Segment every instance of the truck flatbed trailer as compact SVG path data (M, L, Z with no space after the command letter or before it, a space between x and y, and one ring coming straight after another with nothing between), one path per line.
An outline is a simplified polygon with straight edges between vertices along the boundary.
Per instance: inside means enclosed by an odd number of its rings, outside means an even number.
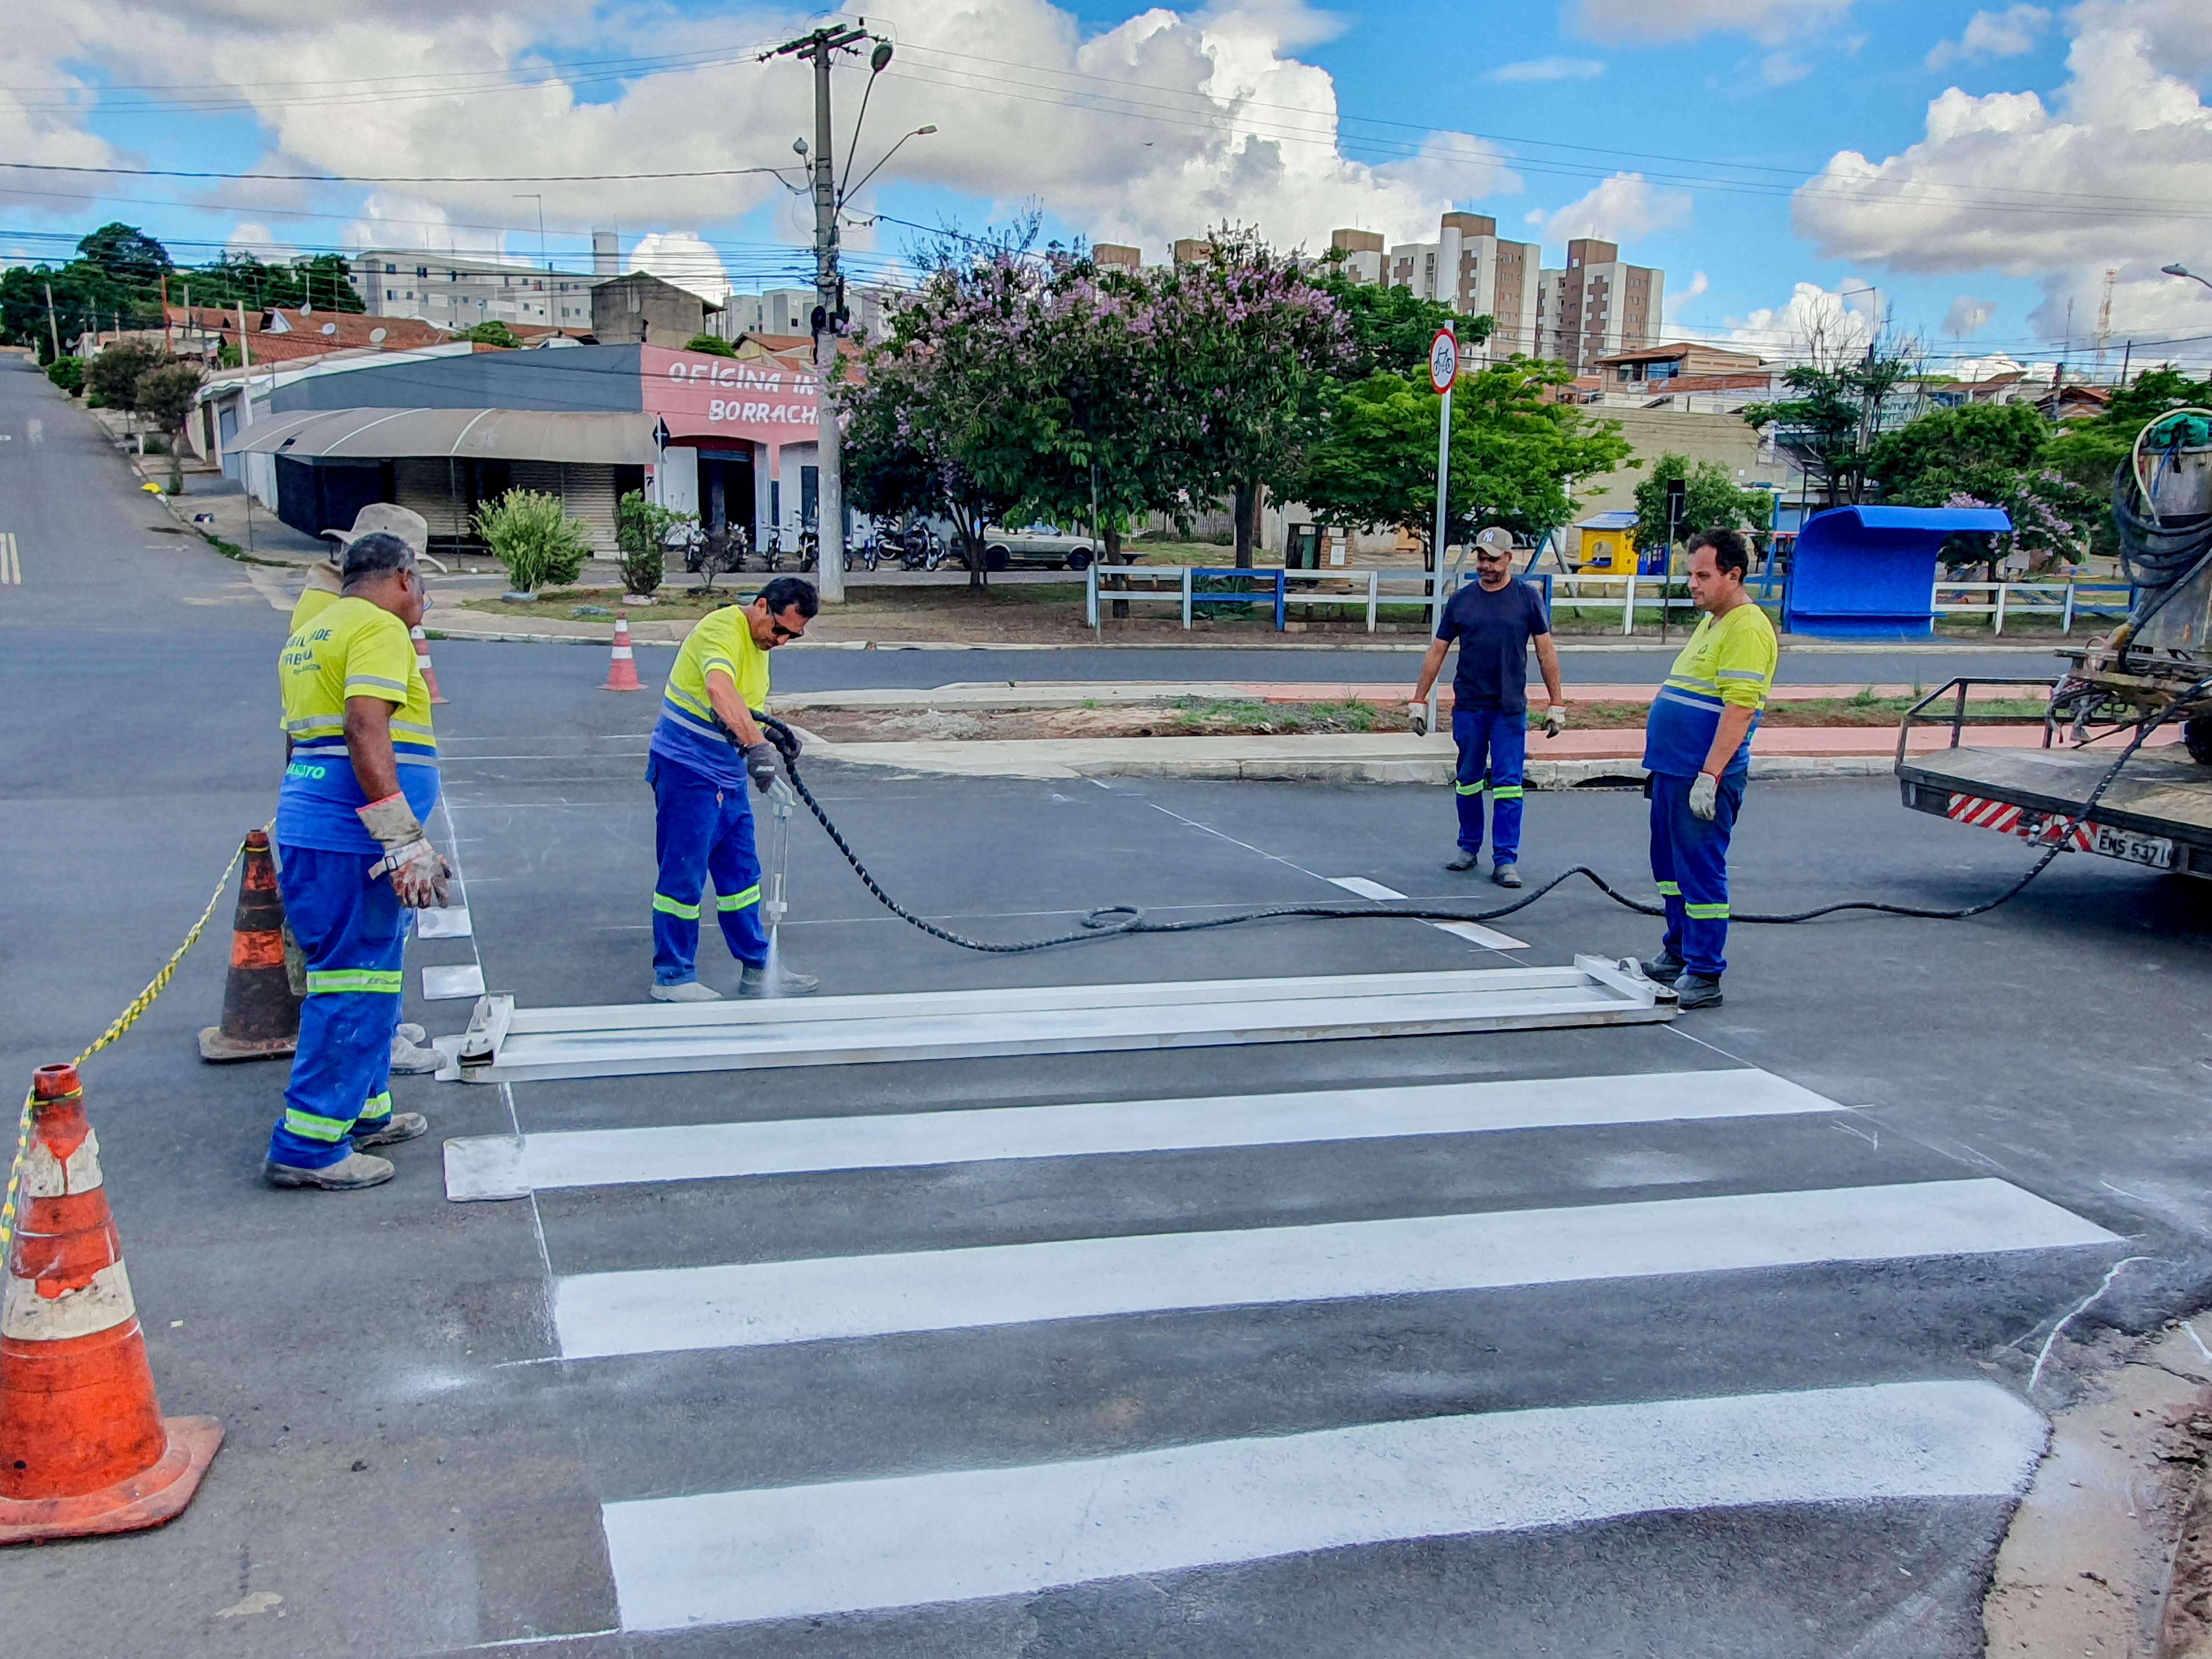
M1941 688L1909 711L1900 729L1896 771L1905 806L1965 824L2016 836L2035 847L2062 841L2065 847L2162 870L2212 878L2212 769L2172 750L2138 749L2090 812L2090 799L2124 750L2125 738L2118 735L2096 746L1981 749L1960 742L1970 729L1965 688L1976 684L2039 685L2049 690L2052 682L1960 680ZM1907 754L1905 734L1930 705L1950 696L1953 747Z

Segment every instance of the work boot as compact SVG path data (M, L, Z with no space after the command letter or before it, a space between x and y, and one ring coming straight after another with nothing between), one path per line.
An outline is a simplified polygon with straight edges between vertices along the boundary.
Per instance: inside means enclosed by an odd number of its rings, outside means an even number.
M270 1186L284 1188L314 1188L328 1190L350 1190L375 1186L392 1180L397 1170L390 1161L356 1150L336 1164L319 1168L303 1168L282 1164L265 1159L262 1173Z
M1718 978L1685 971L1675 983L1680 1009L1689 1010L1721 1006L1723 1000Z
M1656 957L1641 962L1639 965L1644 975L1654 981L1666 985L1674 985L1686 970L1686 963L1662 945L1662 951Z
M738 995L749 998L809 995L817 992L820 982L818 977L781 969L772 981L766 967L747 964L743 967Z
M424 1027L407 1022L396 1029L391 1042L389 1068L392 1073L401 1075L419 1075L434 1072L442 1061L434 1049L427 1045Z
M667 1002L700 1002L721 1000L721 994L703 983L695 980L672 984L655 983L651 988L652 1000Z
M1524 884L1515 863L1508 861L1493 864L1492 878L1498 886L1508 889L1519 889Z
M394 1112L371 1129L364 1130L357 1127L350 1137L353 1146L358 1151L408 1141L427 1133L428 1127L426 1115L413 1112Z
M1443 866L1447 871L1463 872L1475 867L1479 861L1479 854L1462 848Z

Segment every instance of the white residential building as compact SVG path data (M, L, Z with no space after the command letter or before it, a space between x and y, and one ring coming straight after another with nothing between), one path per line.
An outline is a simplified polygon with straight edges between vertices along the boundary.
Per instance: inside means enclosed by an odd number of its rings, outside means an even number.
M475 258L419 250L368 250L353 257L349 275L367 311L372 315L417 318L447 329L465 329L489 321L586 331L592 327L592 289L611 276L535 267L517 261Z
M1469 350L1475 359L1533 353L1538 342L1536 275L1540 264L1540 246L1498 238L1494 218L1466 211L1443 214L1437 241L1393 246L1384 253L1381 237L1370 232L1334 232L1331 244L1346 251L1346 267L1363 280L1377 280L1451 307L1464 315L1492 317L1494 331L1486 345Z
M1594 372L1599 359L1657 344L1663 308L1663 272L1621 262L1616 244L1584 237L1568 241L1565 267L1542 270L1535 289L1534 355L1562 363L1577 376Z

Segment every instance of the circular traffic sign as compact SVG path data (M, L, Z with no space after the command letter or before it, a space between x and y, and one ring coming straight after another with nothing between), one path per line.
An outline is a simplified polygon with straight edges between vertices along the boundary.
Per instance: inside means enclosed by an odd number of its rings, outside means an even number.
M1455 336L1452 330L1448 327L1439 329L1432 339L1429 355L1429 366L1432 387L1440 395L1449 391L1455 380L1458 365L1458 349Z

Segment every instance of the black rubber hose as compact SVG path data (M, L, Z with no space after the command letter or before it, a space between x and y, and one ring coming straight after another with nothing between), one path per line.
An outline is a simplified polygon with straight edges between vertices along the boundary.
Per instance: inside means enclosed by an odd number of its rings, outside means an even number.
M1173 921L1153 921L1136 905L1113 905L1091 910L1078 930L1030 940L1005 942L973 939L931 923L902 907L878 883L807 786L798 766L799 740L786 723L756 711L754 717L781 754L790 784L871 894L893 915L933 938L961 948L984 953L1017 954L1114 936L1193 933L1273 919L1390 919L1478 923L1509 917L1540 899L1571 878L1580 875L1619 905L1649 916L1663 915L1663 905L1627 896L1586 865L1572 866L1511 902L1491 909L1474 911L1401 905L1304 904L1267 907L1215 916ZM1872 901L1844 901L1797 912L1735 914L1731 921L1756 925L1791 925L1854 910L1922 920L1960 920L1985 914L2012 900L2041 874L2065 847L2059 839L2018 880L1990 900L1960 908L1942 909ZM2142 726L2071 822L2086 822L2120 772L2155 729L2212 684L2209 675Z

